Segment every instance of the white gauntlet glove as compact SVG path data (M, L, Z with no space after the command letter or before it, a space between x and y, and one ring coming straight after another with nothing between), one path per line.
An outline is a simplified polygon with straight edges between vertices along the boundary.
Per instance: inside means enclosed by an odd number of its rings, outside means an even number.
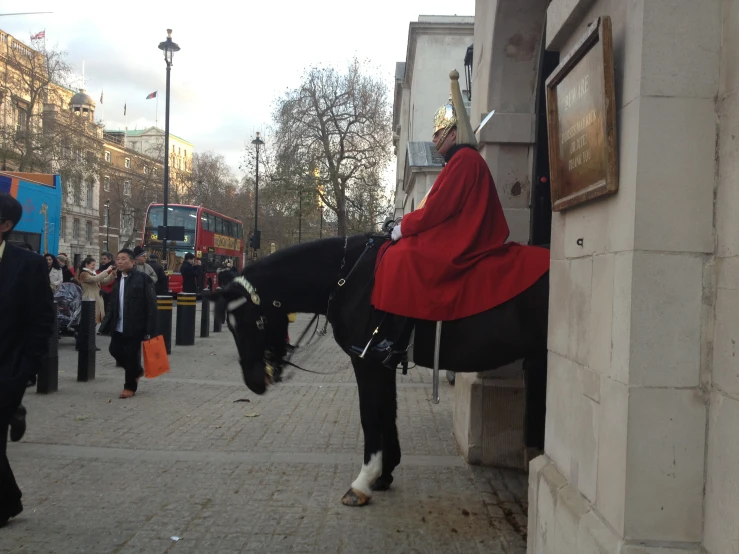
M391 240L396 241L402 238L401 229L401 225L399 222L397 225L393 227L391 234Z

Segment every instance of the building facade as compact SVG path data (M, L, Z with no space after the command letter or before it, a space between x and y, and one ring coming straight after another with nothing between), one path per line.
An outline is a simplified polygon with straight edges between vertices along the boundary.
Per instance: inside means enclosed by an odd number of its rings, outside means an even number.
M164 131L155 127L151 127L143 131L105 130L101 172L102 187L100 191L101 219L99 230L100 250L116 251L122 248L132 248L141 242L147 209L150 203L163 201L164 160ZM169 203L180 203L189 186L192 166L193 145L187 141L170 134L170 188Z
M739 452L734 430L739 426L739 363L734 351L739 338L739 170L736 137L739 133L739 76L738 67L739 3L735 0L699 0L673 3L648 0L480 0L476 2L472 87L472 127L496 110L478 134L481 152L490 166L512 231L518 240L551 245L545 453L530 463L528 552L546 554L605 553L646 554L739 552ZM546 111L542 97L545 80L601 16L610 16L613 28L618 190L614 195L554 213L547 206L549 168Z
M458 66L473 38L474 18L467 16L442 16L428 15L419 17L418 22L410 22L406 60L396 64L393 116L393 137L396 159L395 217L399 217L415 208L429 189L442 167L442 162L431 142L434 114L449 98L449 69Z

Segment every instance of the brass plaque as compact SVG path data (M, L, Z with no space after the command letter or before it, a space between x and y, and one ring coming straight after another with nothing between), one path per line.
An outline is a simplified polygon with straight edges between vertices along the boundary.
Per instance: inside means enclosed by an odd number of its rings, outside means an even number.
M585 36L546 81L546 92L550 162L552 210L558 211L578 205L593 199L615 193L618 189L618 180L616 142L616 122L611 20L605 15L591 24Z

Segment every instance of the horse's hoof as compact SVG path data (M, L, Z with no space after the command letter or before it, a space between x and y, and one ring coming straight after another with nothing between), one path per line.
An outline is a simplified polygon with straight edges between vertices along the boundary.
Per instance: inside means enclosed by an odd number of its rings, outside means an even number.
M364 506L368 504L371 498L361 492L350 488L347 492L343 497L341 501L345 506L358 507Z
M389 490L391 485L393 481L393 476L386 477L382 477L378 478L372 486L372 490L381 492Z

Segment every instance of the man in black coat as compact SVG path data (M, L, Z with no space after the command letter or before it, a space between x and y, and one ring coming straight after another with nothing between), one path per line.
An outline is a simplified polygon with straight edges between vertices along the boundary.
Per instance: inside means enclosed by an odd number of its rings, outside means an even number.
M0 193L0 315L0 409L0 527L4 526L10 518L17 516L23 509L21 501L22 494L17 485L6 454L9 426L12 440L19 440L25 428L25 408L19 410L27 381L38 373L43 355L47 353L54 322L53 298L48 275L48 268L44 258L32 252L9 244L4 239L22 218L22 205L8 194Z
M183 280L183 288L182 292L189 293L197 293L197 286L196 271L191 262L194 258L194 256L191 252L184 255L184 260L180 268L180 272Z
M109 349L110 353L119 365L123 366L125 373L124 389L119 397L125 399L133 397L137 389L138 382L144 371L140 364L142 342L156 335L157 321L157 312L156 295L153 282L144 272L134 270L135 260L133 252L128 249L123 249L116 255L116 266L120 272L114 286L106 315L100 327L100 333L112 335Z
M167 295L169 291L168 282L168 278L164 270L162 265L157 262L156 256L152 254L149 259L148 264L153 269L157 276L157 280L155 284L155 290L157 295Z

